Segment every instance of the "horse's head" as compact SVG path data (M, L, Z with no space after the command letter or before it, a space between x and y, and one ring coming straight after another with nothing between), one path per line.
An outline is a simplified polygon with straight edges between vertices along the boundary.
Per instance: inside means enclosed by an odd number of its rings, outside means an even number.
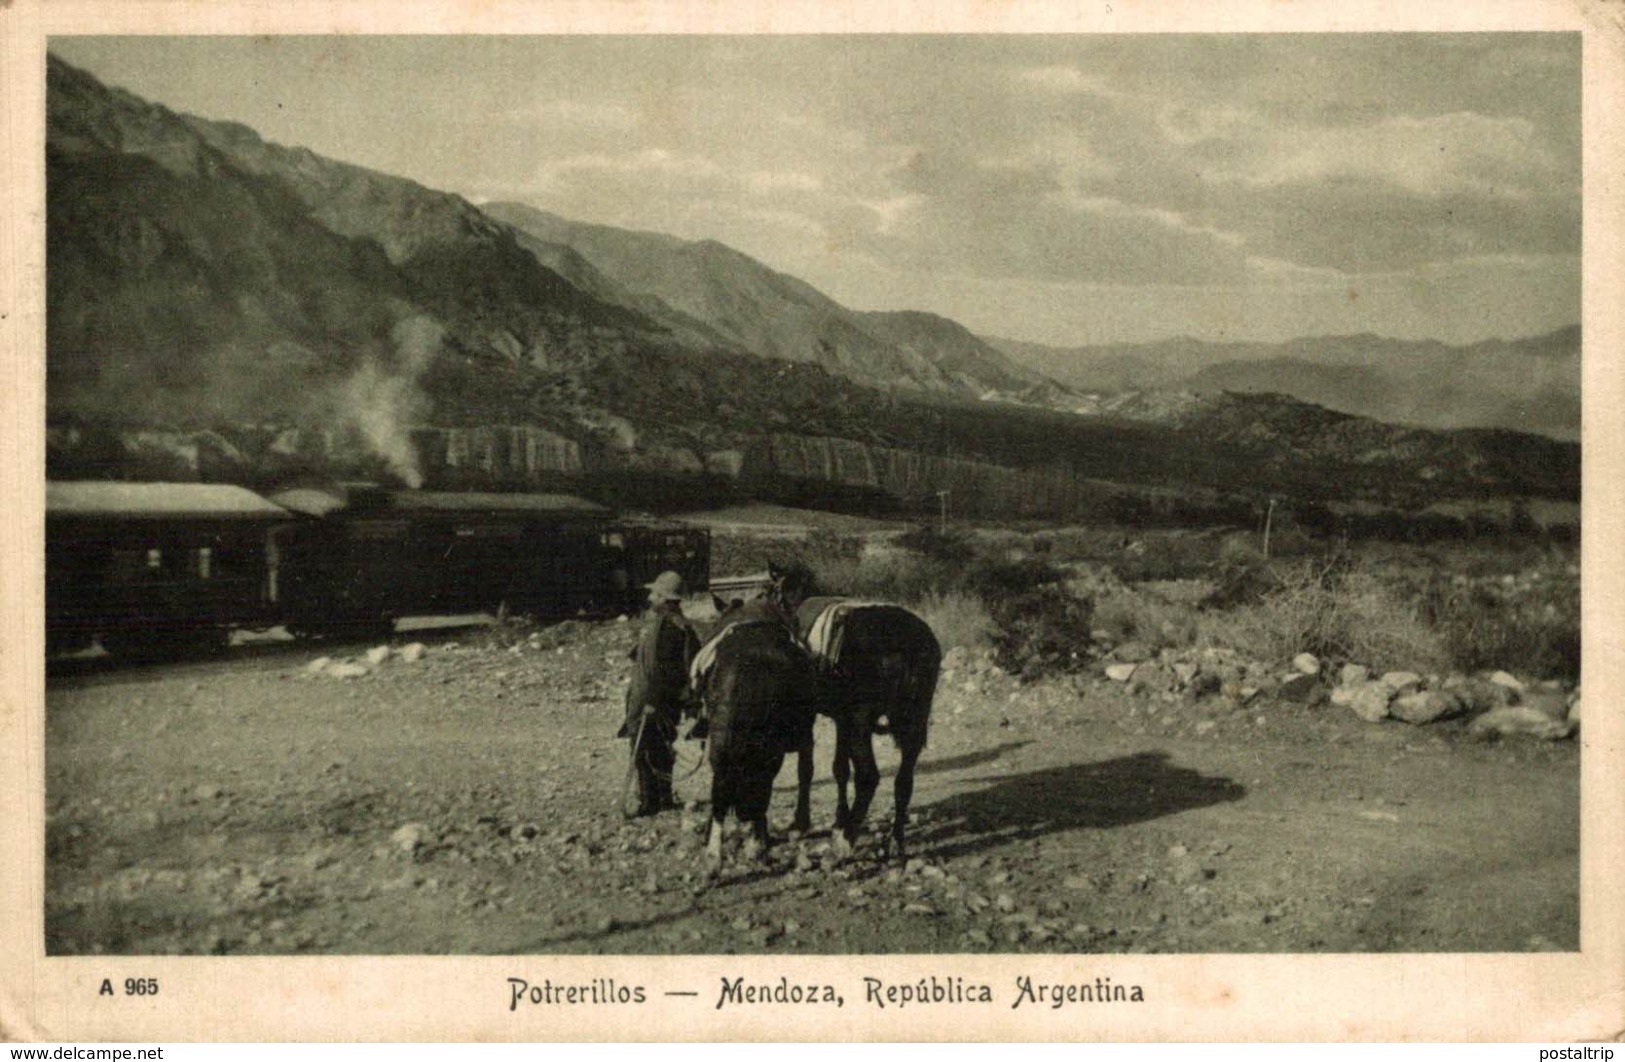
M766 596L787 614L793 616L803 601L815 592L814 582L810 570L798 563L793 563L782 568L770 563L768 568L769 580Z
M725 627L741 619L745 603L744 599L736 597L730 600L725 600L713 593L711 599L716 618L708 624L700 624L697 629L702 641L709 639Z

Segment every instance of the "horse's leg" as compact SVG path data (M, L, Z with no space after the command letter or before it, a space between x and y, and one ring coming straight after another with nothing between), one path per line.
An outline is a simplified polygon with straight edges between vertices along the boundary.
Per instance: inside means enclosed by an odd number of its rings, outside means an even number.
M720 874L722 858L722 846L723 836L721 816L714 814L711 821L706 849L706 856L709 874L714 877Z
M872 737L868 726L860 723L854 723L849 741L849 753L852 759L856 785L854 803L846 824L845 832L849 842L855 842L865 822L869 808L878 787L880 774L874 755Z
M894 781L894 820L891 836L899 862L906 863L905 831L914 784L914 773L922 748L915 741L909 740L900 747L901 759Z
M809 729L807 741L797 750L797 801L791 827L792 833L805 834L810 830L810 793L814 771L814 750L812 736Z
M832 771L837 787L837 804L833 832L836 837L842 837L849 817L848 788L850 779L851 765L849 752L850 730L844 720L837 718L835 748L832 763Z
M749 833L743 847L743 857L750 862L760 862L766 859L769 843L766 811L748 822Z
M722 857L724 826L728 811L733 803L732 789L727 778L720 774L713 774L711 791L711 818L706 853L709 874L713 877L720 876Z

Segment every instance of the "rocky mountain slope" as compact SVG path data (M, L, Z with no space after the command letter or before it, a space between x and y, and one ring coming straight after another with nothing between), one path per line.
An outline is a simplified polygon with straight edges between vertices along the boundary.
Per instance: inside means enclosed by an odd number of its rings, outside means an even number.
M1218 392L1280 393L1332 409L1384 421L1437 429L1498 428L1537 433L1560 439L1577 440L1580 420L1580 330L1574 326L1539 336L1455 346L1435 341L1409 341L1366 335L1301 338L1282 343L1212 343L1186 338L1153 343L1060 348L996 339L989 341L1019 361L1079 390L1113 392L1154 389Z
M886 496L908 505L946 489L985 499L992 515L1036 491L1070 516L1096 494L1089 480L1252 491L1290 487L1321 497L1518 493L1576 496L1579 448L1531 440L1399 429L1281 399L1144 393L1099 402L1048 383L951 321L925 313L857 313L725 246L577 224L536 212L478 208L457 196L262 140L246 127L176 115L52 59L48 68L47 440L51 475L210 478L265 486L296 475L390 475L405 482L512 488L666 482L666 492L694 491L697 477L790 496Z
M954 322L927 313L867 313L848 310L801 280L775 271L752 258L715 241L686 241L663 235L574 222L519 203L493 203L482 209L541 243L570 248L634 296L621 304L652 312L676 312L684 323L698 322L732 348L775 359L810 362L865 384L982 396L1059 390L1039 373L1025 369Z

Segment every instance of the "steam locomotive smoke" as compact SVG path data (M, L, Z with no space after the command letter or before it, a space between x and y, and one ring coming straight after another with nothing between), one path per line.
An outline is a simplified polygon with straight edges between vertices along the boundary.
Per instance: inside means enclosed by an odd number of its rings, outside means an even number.
M390 470L411 488L421 487L423 480L415 449L408 434L408 427L420 421L428 406L418 381L440 348L444 327L426 316L401 320L390 334L394 357L388 365L377 359L369 359L346 384L345 403L370 449L385 460Z

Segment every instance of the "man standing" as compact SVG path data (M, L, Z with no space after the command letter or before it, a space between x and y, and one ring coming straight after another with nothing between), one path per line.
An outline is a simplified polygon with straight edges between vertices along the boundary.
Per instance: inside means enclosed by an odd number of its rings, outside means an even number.
M618 736L626 736L631 743L631 757L637 780L638 816L651 815L675 806L671 780L675 759L673 747L687 689L689 664L698 648L697 634L682 612L683 580L677 572L665 571L647 586L651 611L632 654L634 664L627 693L625 718Z

